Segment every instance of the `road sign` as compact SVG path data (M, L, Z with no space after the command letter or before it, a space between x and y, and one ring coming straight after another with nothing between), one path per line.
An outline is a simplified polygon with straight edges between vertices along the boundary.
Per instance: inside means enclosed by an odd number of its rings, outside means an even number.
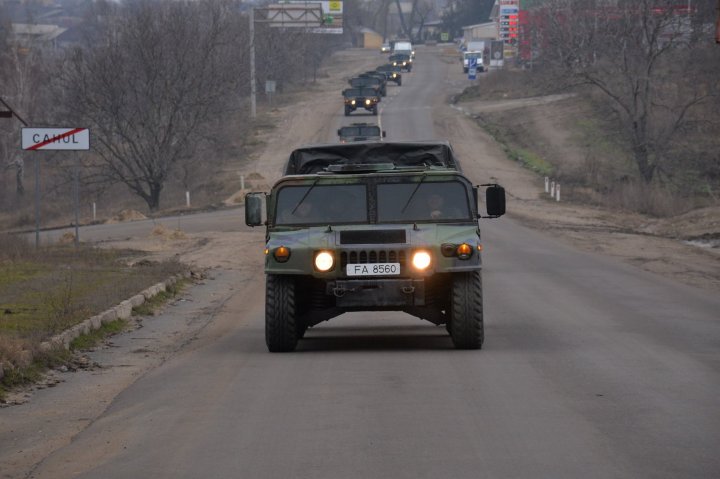
M473 80L477 79L477 64L478 60L477 57L469 57L468 60L468 79Z
M22 150L28 150L89 150L89 130L85 128L23 128L21 133L22 139Z

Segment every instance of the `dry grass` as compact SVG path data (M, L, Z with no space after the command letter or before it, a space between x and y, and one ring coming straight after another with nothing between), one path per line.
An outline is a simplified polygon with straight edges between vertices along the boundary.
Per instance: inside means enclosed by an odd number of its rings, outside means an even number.
M186 269L183 265L172 261L159 263L147 261L135 262L135 266L129 266L138 255L132 251L102 250L84 246L61 245L37 250L28 245L23 239L16 236L5 235L0 237L0 360L4 371L24 371L37 362L39 357L39 344L53 335L113 306L148 287ZM1 383L12 385L18 381L18 374L6 374ZM48 363L46 357L41 363Z

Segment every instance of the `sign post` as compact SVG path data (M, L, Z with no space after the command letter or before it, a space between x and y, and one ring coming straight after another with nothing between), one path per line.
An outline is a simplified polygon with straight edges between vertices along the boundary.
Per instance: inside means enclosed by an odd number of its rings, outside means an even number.
M23 128L21 131L22 149L34 151L51 150L82 151L89 150L89 130L85 128ZM75 245L79 246L79 156L74 169L74 191L75 237ZM36 227L36 247L39 243L39 205L40 201L39 188L39 158L35 170L35 177L36 187L35 191Z
M468 79L473 80L477 79L477 57L469 57L468 60Z

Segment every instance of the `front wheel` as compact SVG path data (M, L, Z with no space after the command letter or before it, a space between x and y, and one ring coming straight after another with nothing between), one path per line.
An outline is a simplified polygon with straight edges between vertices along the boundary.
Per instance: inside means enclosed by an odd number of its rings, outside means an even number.
M481 349L484 339L483 308L481 274L480 270L467 273L454 274L451 295L450 318L449 330L454 346L458 349Z
M265 329L266 342L269 352L287 352L295 350L298 340L298 333L295 297L295 280L293 276L268 274L266 282Z
M377 116L378 112L378 109L376 104L374 107L373 105L372 114L375 116Z

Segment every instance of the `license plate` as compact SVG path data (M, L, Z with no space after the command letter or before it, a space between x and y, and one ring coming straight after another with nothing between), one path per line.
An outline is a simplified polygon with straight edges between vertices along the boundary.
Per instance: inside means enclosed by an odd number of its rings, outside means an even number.
M400 275L400 263L365 263L361 264L348 264L346 267L347 276L375 276L396 275Z

